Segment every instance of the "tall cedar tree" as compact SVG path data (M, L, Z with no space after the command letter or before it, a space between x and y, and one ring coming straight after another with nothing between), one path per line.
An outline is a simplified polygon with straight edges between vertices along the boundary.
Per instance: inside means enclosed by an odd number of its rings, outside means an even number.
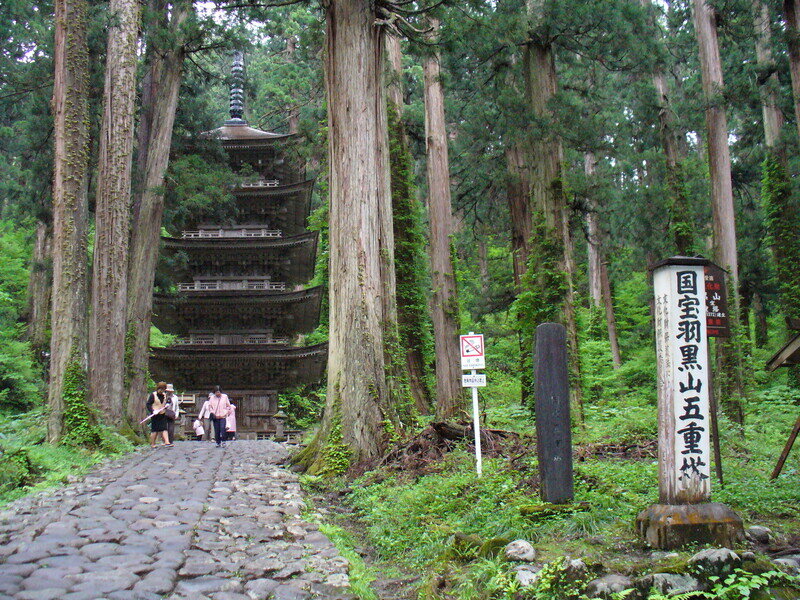
M587 198L587 209L586 213L587 227L587 247L590 299L594 308L603 310L605 315L608 336L614 368L620 368L621 360L613 303L604 244L604 234L599 222L598 203L592 188L592 181L596 176L595 169L597 161L593 152L585 152L584 157L584 168L590 192Z
M148 7L146 69L142 83L141 108L137 143L136 180L134 185L127 289L126 358L127 411L131 421L138 421L144 411L145 386L147 381L153 286L159 251L161 226L164 203L163 182L168 163L184 58L186 54L184 24L194 11L191 0L181 0L171 3L161 0L150 0Z
M85 379L87 340L86 324L87 304L88 155L89 145L87 21L88 6L86 0L56 0L55 5L55 65L53 93L54 139L53 215L53 270L51 355L48 401L49 407L48 436L51 441L61 440L66 401L84 402L82 385Z
M123 423L125 393L124 384L128 257L130 218L131 181L137 58L136 54L139 25L139 0L111 0L110 5L102 127L99 152L99 168L95 214L95 235L92 286L92 304L89 333L89 391L92 404L99 407L103 416L111 424Z
M330 280L330 321L327 398L322 424L316 439L296 459L312 473L341 472L351 465L375 459L385 450L391 430L399 424L388 375L390 371L386 349L396 331L395 286L387 124L383 79L383 27L376 25L375 5L365 0L331 0L326 6L326 83L328 103L330 190L330 272L337 275Z
M531 34L524 48L524 63L526 83L526 97L529 108L539 124L539 131L531 132L527 157L531 176L532 215L534 222L533 236L537 237L536 228L547 237L534 242L543 246L540 250L545 253L556 252L560 254L556 268L561 272L553 275L563 279L563 294L557 303L555 313L566 326L570 358L571 393L573 402L582 414L582 405L578 351L578 338L575 305L573 244L570 229L570 212L564 193L562 140L551 125L552 117L551 102L557 91L558 83L553 45L545 26L546 10L543 0L529 0L527 8ZM537 272L530 281L544 293L553 294L554 290L545 290L547 274ZM526 352L532 352L532 333L537 324L532 324L525 346ZM536 253L531 251L528 269L539 267L530 263Z
M724 86L717 34L715 11L707 4L707 0L694 0L694 18L706 105L705 111L709 168L711 183L711 195L714 253L715 262L728 272L728 285L730 306L729 315L731 338L717 338L717 355L720 397L723 408L731 419L740 424L744 422L743 398L744 394L741 358L738 341L739 293L738 265L735 220L726 110L722 102Z
M444 109L444 95L441 80L439 52L435 49L423 59L425 108L425 135L427 158L428 203L430 227L430 248L433 291L432 309L435 349L436 391L436 417L443 420L459 416L464 410L464 395L461 389L458 340L459 328L459 309L456 288L453 242L454 229L451 202L448 142ZM430 17L431 41L435 42L436 33L439 27L438 19Z

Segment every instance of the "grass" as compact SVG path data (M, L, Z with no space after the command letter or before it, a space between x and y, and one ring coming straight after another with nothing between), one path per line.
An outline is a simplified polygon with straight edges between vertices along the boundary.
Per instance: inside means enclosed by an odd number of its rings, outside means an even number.
M132 445L119 435L108 432L104 436L105 445L102 450L89 449L49 444L46 440L46 413L41 407L27 412L16 414L0 414L0 506L26 495L68 482L74 477L82 475L104 458L121 454L130 450Z
M509 567L490 558L470 557L465 561L452 561L453 534L475 534L485 541L492 538L527 539L536 545L542 561L549 562L566 555L579 556L605 570L642 574L654 567L649 550L639 541L634 525L637 512L658 500L658 468L656 460L590 457L574 464L575 501L588 503L588 510L536 519L523 516L519 508L540 503L537 491L527 485L536 469L535 445L532 440L527 456L511 464L506 458L489 458L484 461L484 477L478 478L474 472L474 457L465 447L448 454L435 474L419 475L393 472L369 473L354 483L346 500L362 523L364 536L382 558L428 575L430 581L450 581L452 593L461 600L506 597L489 591L504 586ZM800 534L800 448L795 448L780 478L770 482L768 478L799 410L790 391L779 386L765 389L753 397L749 405L747 425L743 434L723 417L721 425L726 486L712 482L713 500L727 503L750 524L766 525L778 534ZM596 405L586 407L586 426L574 428L575 443L652 441L656 433L656 409L646 399L631 393L603 399ZM500 374L498 387L484 396L487 424L529 434L535 429L533 420L517 402L518 386ZM420 598L437 598L433 591L422 591ZM696 548L679 553L684 560Z

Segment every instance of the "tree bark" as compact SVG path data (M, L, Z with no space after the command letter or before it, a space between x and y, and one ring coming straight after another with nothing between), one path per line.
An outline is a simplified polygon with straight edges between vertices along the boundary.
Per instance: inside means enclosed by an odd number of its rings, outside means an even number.
M744 393L740 353L736 346L737 324L739 313L738 286L738 265L734 209L726 111L721 104L724 85L717 37L715 13L704 0L694 0L694 17L696 34L698 42L703 88L707 104L706 113L707 143L711 184L714 255L715 261L729 273L729 284L731 339L718 338L717 351L721 404L730 417L737 423L744 423L742 397Z
M53 284L51 322L51 359L50 368L48 438L54 442L62 437L65 392L83 392L70 389L70 384L82 384L65 380L69 370L74 364L84 375L86 370L87 259L88 200L87 196L89 136L88 89L87 4L85 0L56 0L55 5L55 66L53 99L54 133L53 230Z
M385 39L389 75L387 89L387 98L401 113L402 118L402 113L401 109L404 105L404 100L402 78L402 53L400 39L396 34L386 34Z
M784 19L786 27L786 31L787 45L789 53L789 62L793 96L793 100L796 124L800 134L800 0L783 0L783 7Z
M616 328L616 324L606 258L603 245L603 235L599 223L599 217L597 209L597 202L591 192L588 197L588 208L587 215L590 297L594 307L603 309L605 313L609 341L614 368L618 368L621 364L621 358ZM591 181L595 175L596 160L592 152L586 152L584 156L584 167L587 180Z
M527 269L527 262L529 254L529 243L532 233L532 217L530 209L531 195L531 174L526 159L525 152L521 143L516 143L505 150L508 174L507 194L511 223L511 244L514 280L517 295L522 289L522 277Z
M569 213L564 195L562 165L563 151L560 137L553 130L536 132L531 136L529 161L531 176L532 210L541 213L547 230L561 249L562 257L559 265L564 277L566 288L561 309L562 318L567 330L570 357L571 399L582 417L582 396L580 383L580 364L578 354L578 339L575 309L573 241L571 236ZM525 47L524 55L527 99L533 114L543 123L549 123L552 119L550 103L557 90L558 80L551 42L534 31ZM529 17L535 21L543 9L539 0L528 0Z
M28 288L27 329L27 338L36 354L37 358L41 358L43 352L48 349L50 341L48 337L51 301L52 277L52 232L51 225L42 221L37 221L35 242L33 250Z
M134 106L136 93L137 43L139 24L139 0L110 0L110 22L108 35L103 115L99 154L99 168L95 214L95 235L92 286L92 307L89 331L89 367L88 378L91 403L98 407L109 425L120 425L125 414L125 392L124 388L128 253L130 230L131 171L134 134Z
M756 55L757 59L762 106L762 113L765 138L765 143L768 148L777 150L781 132L784 122L783 115L779 107L778 91L780 90L777 69L772 56L771 46L772 32L769 6L762 0L753 0ZM784 155L781 162L785 161Z
M153 286L159 251L164 197L162 189L169 158L172 134L185 52L179 37L180 27L193 9L190 2L183 0L172 5L168 25L174 46L159 49L154 41L148 43L148 67L143 79L142 104L138 137L137 172L132 213L127 292L126 357L127 413L132 423L142 418L147 382ZM166 21L166 6L158 0L151 4L151 13Z
M434 51L423 60L427 165L428 203L430 227L430 246L433 292L433 319L437 390L436 415L439 420L446 420L464 411L464 396L461 390L458 340L459 330L459 314L452 246L453 222L451 199L447 133L444 109L444 96L440 76L440 61L438 51ZM432 32L431 39L435 40L439 26L438 19L430 18L429 22Z
M387 372L385 349L386 323L394 320L394 311L387 310L394 297L384 297L393 286L393 248L385 102L383 91L383 29L375 25L374 6L366 0L330 0L326 6L326 82L328 101L330 192L330 272L336 275L330 281L330 321L327 400L323 421L309 465L309 472L325 472L337 468L328 462L326 449L335 444L344 444L350 464L376 459L386 448L387 428L396 423Z

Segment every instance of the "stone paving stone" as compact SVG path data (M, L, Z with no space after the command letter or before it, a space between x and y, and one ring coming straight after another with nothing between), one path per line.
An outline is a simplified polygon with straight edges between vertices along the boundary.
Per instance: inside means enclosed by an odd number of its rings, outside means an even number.
M284 446L267 441L238 441L223 450L190 442L179 442L174 449L139 450L117 461L105 461L81 482L76 477L68 485L18 500L0 513L0 597L21 600L97 600L102 597L111 600L244 600L249 599L302 600L310 599L349 600L348 563L314 524L301 519L304 504L297 476L279 467L288 457Z

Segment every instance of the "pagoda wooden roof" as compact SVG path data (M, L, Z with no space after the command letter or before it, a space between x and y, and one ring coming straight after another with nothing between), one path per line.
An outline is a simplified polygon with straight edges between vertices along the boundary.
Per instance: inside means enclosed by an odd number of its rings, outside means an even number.
M309 332L315 328L318 322L323 288L317 286L306 290L291 292L275 292L256 290L241 290L201 291L175 295L155 294L153 322L160 330L182 335L192 330L202 329L211 332L232 329L250 329L269 328L277 335L290 335Z
M245 345L239 346L172 347L152 349L149 368L156 378L170 381L179 389L211 389L218 384L224 389L278 389L314 383L322 378L327 360L327 343L307 347L257 348Z
M246 121L239 119L231 119L222 126L207 132L201 133L201 137L220 139L225 147L230 144L246 143L262 144L285 140L296 137L296 134L282 134L260 130L256 128L250 127Z
M313 276L316 254L317 232L308 232L298 235L274 238L243 238L239 237L217 238L183 238L163 237L164 246L167 251L185 251L189 256L189 264L173 273L173 276L187 276L191 277L209 275L209 268L219 274L235 275L252 272L271 276L273 281L280 281L293 285L306 282Z

